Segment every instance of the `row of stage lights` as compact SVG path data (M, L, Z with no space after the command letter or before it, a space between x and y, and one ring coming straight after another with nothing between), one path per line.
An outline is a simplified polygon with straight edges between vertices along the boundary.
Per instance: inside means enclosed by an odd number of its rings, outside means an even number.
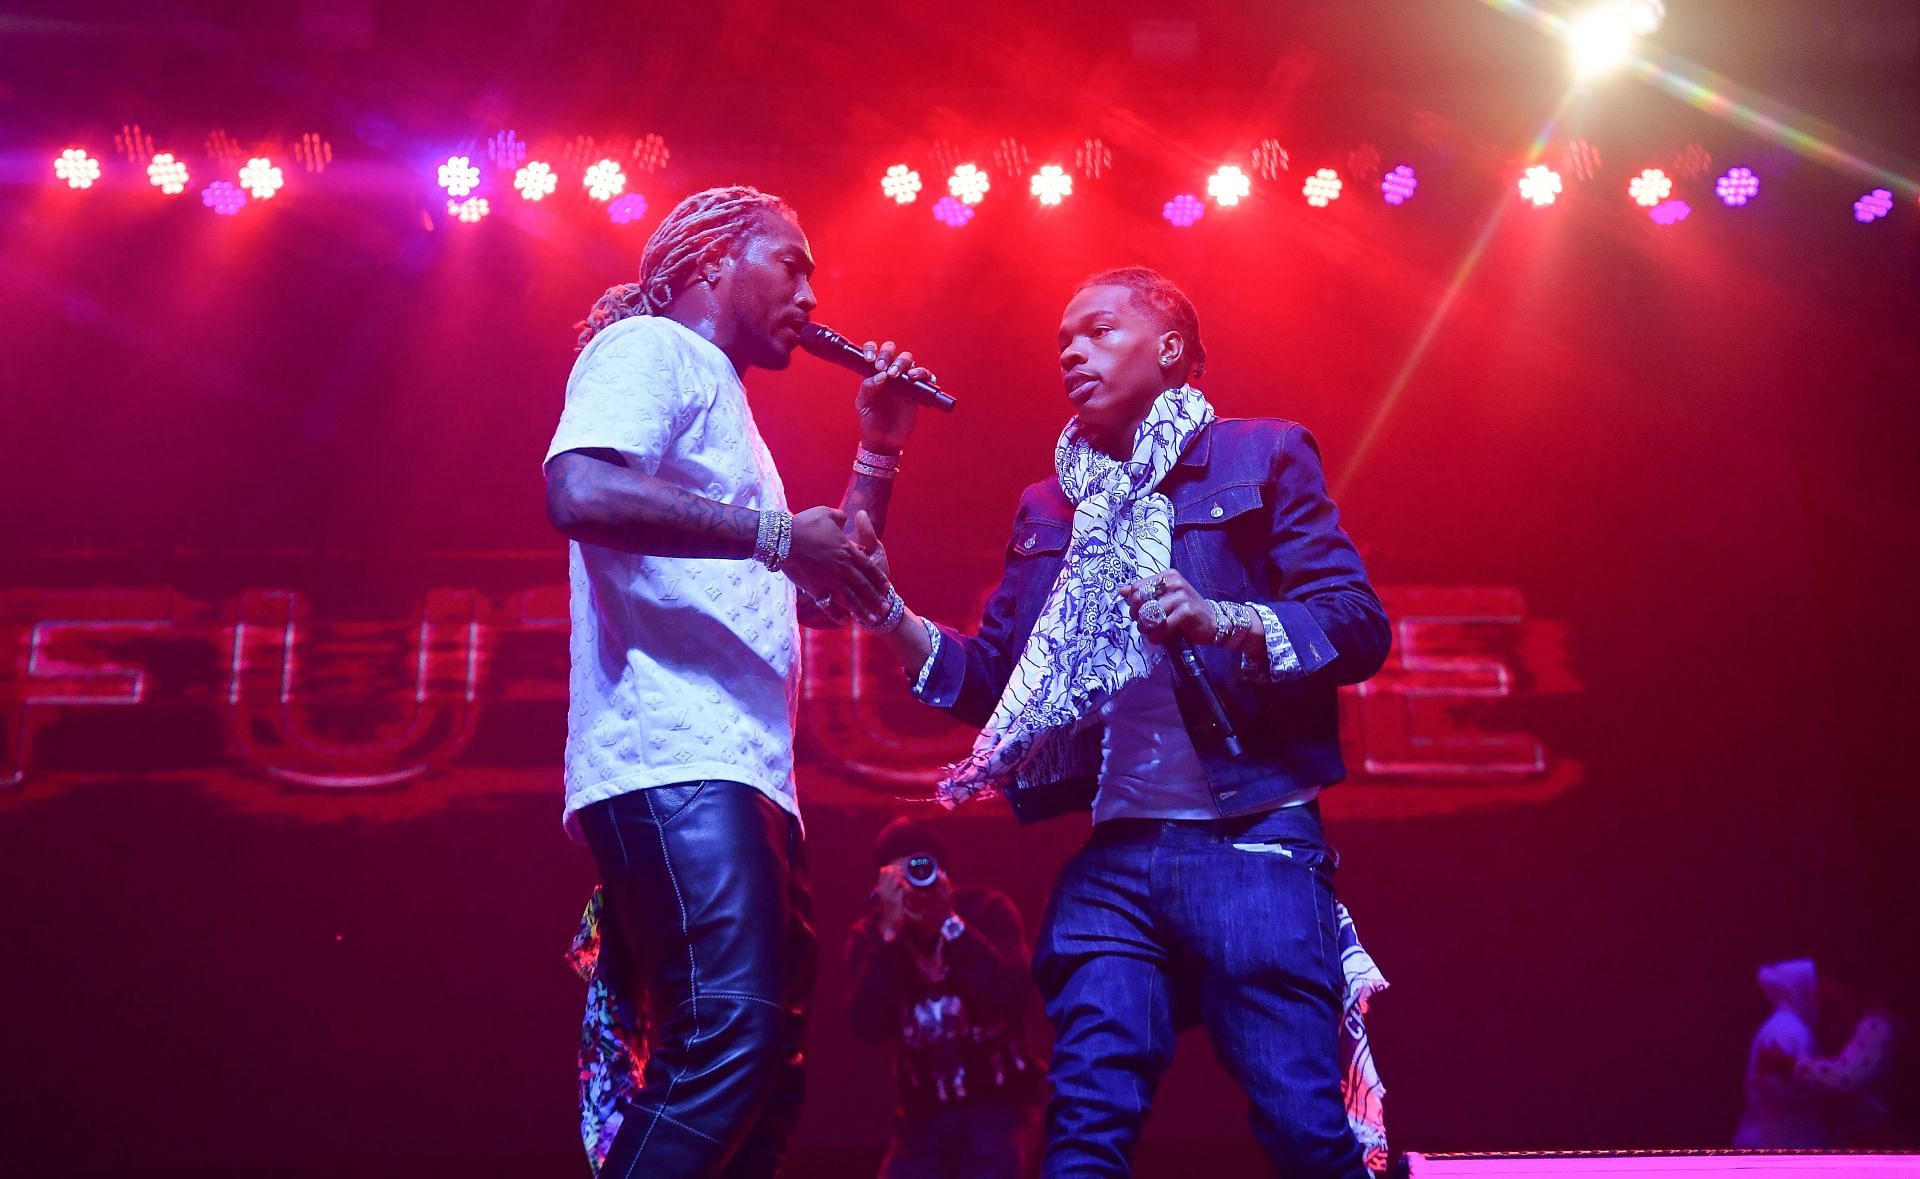
M216 214L233 216L250 202L270 200L285 187L285 173L267 156L249 158L234 180L218 179L201 188L201 202ZM579 183L587 198L605 204L609 218L619 225L643 218L649 206L643 194L627 191L629 177L616 160L603 158L584 169ZM492 213L488 198L476 195L483 173L468 155L453 155L436 168L436 185L445 193L447 214L462 224L478 224ZM957 165L947 178L948 193L931 204L933 218L954 229L968 224L994 187L991 175L973 163ZM1675 196L1675 181L1661 168L1646 168L1628 182L1627 197L1659 225L1674 225L1691 215L1691 205ZM1537 209L1555 204L1567 189L1561 174L1543 163L1527 167L1517 180L1519 196ZM1206 195L1218 208L1231 209L1252 197L1254 180L1237 165L1224 165L1206 179ZM1058 164L1045 164L1028 177L1028 195L1042 207L1059 207L1074 195L1073 176ZM515 168L512 186L522 200L537 203L557 194L561 175L547 162L531 160ZM102 163L82 148L70 148L53 161L54 175L72 189L89 189L103 177ZM188 165L172 153L154 153L145 170L151 185L170 197L186 193L190 180ZM1752 169L1736 166L1715 180L1714 195L1729 207L1744 207L1759 196L1761 179ZM901 207L918 201L925 187L920 173L903 163L888 167L880 181L883 197ZM1304 179L1299 193L1309 207L1328 208L1348 188L1336 168L1319 168ZM1395 206L1405 205L1418 191L1419 181L1414 167L1402 163L1383 174L1378 186L1382 201ZM1208 204L1194 193L1178 193L1164 203L1161 215L1174 227L1189 228L1204 218ZM1854 219L1866 224L1889 216L1895 203L1890 189L1874 189L1852 202Z

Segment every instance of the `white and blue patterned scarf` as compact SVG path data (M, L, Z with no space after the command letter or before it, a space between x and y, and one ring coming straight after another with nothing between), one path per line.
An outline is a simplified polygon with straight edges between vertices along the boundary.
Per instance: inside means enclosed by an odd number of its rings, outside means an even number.
M1095 773L1097 726L1080 723L1124 685L1146 674L1162 655L1141 636L1118 589L1127 582L1171 568L1172 505L1157 489L1196 434L1216 417L1202 392L1186 385L1161 393L1135 434L1131 457L1121 462L1092 447L1076 418L1068 423L1056 446L1056 467L1063 490L1076 506L1064 562L1001 698L966 759L952 766L938 788L938 799L948 807L1016 785L1048 782Z

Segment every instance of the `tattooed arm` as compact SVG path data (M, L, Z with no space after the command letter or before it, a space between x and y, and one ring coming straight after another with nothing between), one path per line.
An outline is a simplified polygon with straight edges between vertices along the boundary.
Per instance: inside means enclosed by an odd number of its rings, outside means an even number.
M554 527L574 540L631 553L658 556L748 559L754 555L760 512L710 500L625 465L617 453L606 450L574 450L557 455L546 464L548 516ZM842 528L847 521L840 511L822 506L794 514L790 555L781 570L812 597L830 597L869 617L884 608L889 586L877 563Z
M715 502L625 465L612 450L576 450L557 455L546 466L547 512L553 527L574 540L631 553L667 556L745 559L753 555L760 513L747 508Z

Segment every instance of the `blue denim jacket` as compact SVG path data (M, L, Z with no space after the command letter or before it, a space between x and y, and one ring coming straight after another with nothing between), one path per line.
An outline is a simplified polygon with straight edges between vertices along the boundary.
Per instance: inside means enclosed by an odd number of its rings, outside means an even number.
M1206 598L1264 605L1280 623L1299 663L1276 679L1244 674L1237 654L1200 646L1200 656L1245 750L1238 759L1225 754L1211 737L1202 706L1177 687L1178 705L1206 771L1215 805L1222 817L1255 813L1306 787L1330 785L1346 777L1338 737L1337 687L1371 677L1383 664L1392 641L1388 620L1326 489L1317 445L1305 427L1282 419L1220 419L1198 433L1160 488L1174 509L1173 564ZM1001 578L974 637L943 627L939 649L918 696L970 725L984 725L998 701L1061 567L1074 509L1055 477L1029 486L1021 496ZM1015 814L1023 823L1090 808L1098 783L1091 777L1025 785L1008 792Z

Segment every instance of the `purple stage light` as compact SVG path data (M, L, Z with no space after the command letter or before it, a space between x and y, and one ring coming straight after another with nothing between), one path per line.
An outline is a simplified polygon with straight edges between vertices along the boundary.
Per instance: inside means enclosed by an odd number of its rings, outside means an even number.
M645 215L649 205L644 196L637 192L629 192L612 200L608 206L609 217L616 224L628 224L638 220Z
M1735 167L1716 180L1715 193L1727 206L1734 207L1743 206L1757 195L1761 184L1757 175L1746 167Z
M974 209L961 199L957 199L953 196L943 196L933 204L933 216L947 226L955 228L961 227L968 223L974 215Z
M480 197L470 197L462 201L447 200L447 213L465 224L477 224L489 215L490 209L488 199Z
M1403 164L1394 168L1383 177L1381 184L1383 198L1387 203L1398 206L1413 196L1418 185L1414 168Z
M248 203L247 195L240 187L231 181L221 180L210 183L202 192L202 203L216 214L226 216L235 214Z
M1886 189L1876 189L1857 200L1853 206L1855 217L1860 223L1868 223L1889 215L1893 206L1892 193Z
M1189 194L1178 194L1163 205L1163 216L1168 222L1177 227L1189 227L1198 221L1204 215L1205 205L1196 196Z
M1690 215L1691 209L1686 201L1671 198L1649 209L1649 216L1657 225L1670 226L1684 220Z

